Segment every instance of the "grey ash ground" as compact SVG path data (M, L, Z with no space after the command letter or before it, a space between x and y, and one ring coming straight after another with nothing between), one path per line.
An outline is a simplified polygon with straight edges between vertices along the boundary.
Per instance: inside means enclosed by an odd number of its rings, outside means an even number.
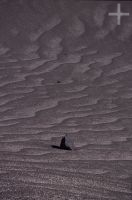
M42 0L15 0L11 1L0 1L0 117L0 200L120 200L132 200L132 55L131 57L132 47L131 43L132 39L132 14L127 18L123 17L121 26L117 26L117 19L114 17L109 17L107 13L116 11L116 2L108 1L99 1L98 3L90 1ZM59 145L62 137L67 133L74 142L75 149L71 151L62 150L58 148L52 148L52 145ZM123 11L132 13L132 2L121 2Z

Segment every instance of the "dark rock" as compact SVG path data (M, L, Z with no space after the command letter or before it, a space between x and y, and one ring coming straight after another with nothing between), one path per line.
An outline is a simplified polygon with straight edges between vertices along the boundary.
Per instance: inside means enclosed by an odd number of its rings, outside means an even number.
M74 145L72 140L69 138L67 134L65 134L67 135L63 137L60 144L60 149L69 150L73 150L74 149Z
M74 148L74 144L72 140L71 141L71 137L70 139L69 136L67 134L63 137L62 137L61 141L60 146L55 145L51 145L52 147L53 148L67 150L73 150Z

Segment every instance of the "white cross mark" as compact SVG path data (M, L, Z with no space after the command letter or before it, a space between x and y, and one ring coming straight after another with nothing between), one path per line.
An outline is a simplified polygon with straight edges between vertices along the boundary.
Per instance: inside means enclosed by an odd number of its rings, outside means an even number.
M124 16L129 16L129 13L125 13L121 12L121 6L119 2L117 5L117 13L109 13L109 16L117 16L117 25L120 25L121 23L121 17Z

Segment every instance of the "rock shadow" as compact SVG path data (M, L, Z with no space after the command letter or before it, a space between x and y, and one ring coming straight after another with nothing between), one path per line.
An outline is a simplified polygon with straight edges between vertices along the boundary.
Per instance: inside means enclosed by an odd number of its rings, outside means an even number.
M51 145L52 147L53 148L65 150L72 150L72 148L67 144L66 143L66 138L64 136L61 140L60 146L55 145Z

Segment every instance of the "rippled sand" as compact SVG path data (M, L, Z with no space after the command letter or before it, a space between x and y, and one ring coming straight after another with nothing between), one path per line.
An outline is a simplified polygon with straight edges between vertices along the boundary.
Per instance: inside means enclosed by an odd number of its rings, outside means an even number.
M132 200L132 55L131 57L132 48L131 44L132 32L131 26L132 16L127 19L124 18L120 27L116 25L116 18L111 18L107 16L108 11L114 11L117 2L104 1L98 2L55 0L22 0L7 1L0 1L0 24L1 28L0 35L0 200L100 200ZM59 145L61 139L67 132L74 141L76 148L72 151L68 151L52 148L52 145ZM132 3L126 3L122 2L126 11L132 12Z

